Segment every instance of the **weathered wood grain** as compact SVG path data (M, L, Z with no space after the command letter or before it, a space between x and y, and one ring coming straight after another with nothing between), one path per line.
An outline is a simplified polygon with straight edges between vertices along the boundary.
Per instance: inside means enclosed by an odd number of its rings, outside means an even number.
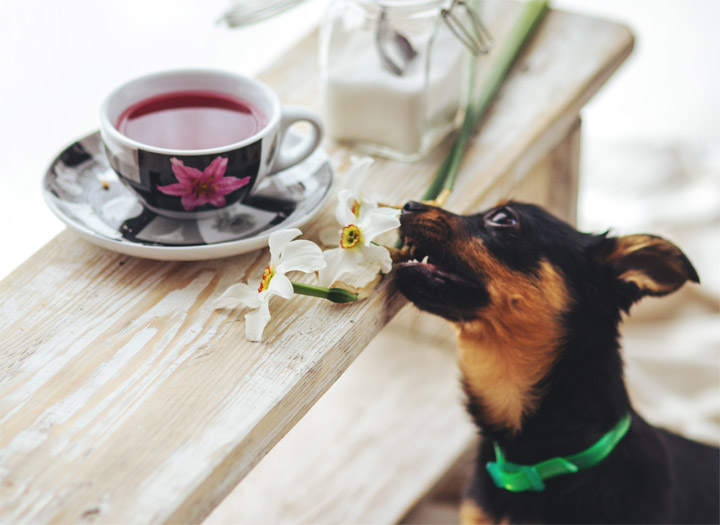
M0 519L7 523L72 522L197 522L207 515L321 396L404 303L388 278L367 302L341 307L305 297L272 303L273 319L261 344L245 342L242 315L212 309L212 302L230 283L259 279L267 257L263 251L220 260L186 263L151 261L103 251L66 230L0 283L0 496ZM621 26L561 13L551 13L510 77L473 144L448 207L461 211L476 208L516 187L532 167L567 136L583 104L630 52L633 37ZM314 35L295 47L263 77L289 102L319 107ZM447 150L447 142L419 163L408 165L381 160L373 166L368 185L387 201L400 203L421 194ZM494 2L488 7L488 20L499 41L518 7ZM328 143L341 186L350 152ZM306 230L311 238L323 222L321 217Z
M438 318L405 310L369 345L341 378L251 472L205 521L203 525L272 523L394 523L437 481L477 433L464 410L455 355L454 330Z

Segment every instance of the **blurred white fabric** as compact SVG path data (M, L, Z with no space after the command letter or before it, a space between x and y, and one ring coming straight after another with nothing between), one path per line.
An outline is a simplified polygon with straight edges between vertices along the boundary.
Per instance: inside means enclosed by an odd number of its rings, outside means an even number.
M716 444L720 444L720 125L720 108L715 95L720 92L720 69L714 67L720 36L714 25L720 17L720 3L715 0L553 0L554 7L619 21L629 26L637 37L633 54L582 112L584 125L579 212L580 229L597 232L610 228L614 234L654 233L675 242L688 256L700 275L701 285L690 284L666 298L646 298L633 308L622 329L627 382L636 407L650 422L670 428L686 436Z
M716 152L677 142L617 141L600 140L587 147L580 221L583 229L598 232L611 227L611 234L651 233L661 235L674 242L688 255L700 276L701 286L689 283L673 295L662 298L646 298L633 308L622 330L627 382L638 409L649 421L706 442L720 444L720 271L720 158Z

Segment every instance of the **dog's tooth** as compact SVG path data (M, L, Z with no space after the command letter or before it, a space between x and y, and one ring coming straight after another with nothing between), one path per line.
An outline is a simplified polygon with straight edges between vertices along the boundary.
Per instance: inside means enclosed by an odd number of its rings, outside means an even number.
M422 263L424 264L427 264L429 260L429 256L428 255L424 255L426 256L422 259Z

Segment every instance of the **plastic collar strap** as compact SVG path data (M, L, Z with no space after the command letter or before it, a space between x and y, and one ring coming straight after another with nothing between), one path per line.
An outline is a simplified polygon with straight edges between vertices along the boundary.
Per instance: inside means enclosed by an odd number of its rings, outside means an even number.
M487 463L486 468L497 487L513 492L534 491L541 491L545 489L544 480L563 475L572 474L591 467L599 463L607 457L626 434L631 424L631 417L628 412L616 426L603 436L593 445L580 453L566 457L557 457L531 465L523 465L507 462L501 449L498 444L494 443L496 461Z

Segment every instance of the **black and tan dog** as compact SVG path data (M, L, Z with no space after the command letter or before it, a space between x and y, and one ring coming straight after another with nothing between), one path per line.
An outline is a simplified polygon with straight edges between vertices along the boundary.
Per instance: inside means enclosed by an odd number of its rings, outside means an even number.
M645 295L661 296L675 291L687 281L700 281L688 258L674 244L653 235L612 236L583 234L534 205L509 201L481 214L462 216L411 201L403 209L401 233L416 261L400 265L395 276L400 289L417 307L446 318L457 326L460 366L470 414L483 434L474 474L461 512L465 523L719 523L720 452L715 448L696 443L648 424L632 409L624 383L617 333L622 312Z

